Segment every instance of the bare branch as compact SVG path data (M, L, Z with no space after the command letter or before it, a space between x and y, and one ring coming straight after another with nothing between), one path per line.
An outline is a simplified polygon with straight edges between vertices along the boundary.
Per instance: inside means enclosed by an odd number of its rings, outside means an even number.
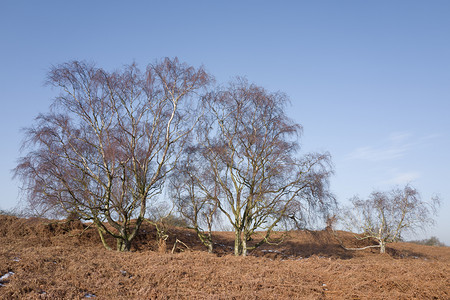
M198 95L212 80L202 67L197 69L173 59L167 59L148 66L146 72L142 72L133 64L115 72L108 72L91 64L75 61L56 66L50 70L47 82L62 91L52 104L52 112L38 116L35 125L26 131L26 141L22 148L29 151L19 162L14 174L22 180L30 205L38 209L59 214L75 211L84 219L93 220L103 241L103 233L118 239L117 250L129 250L144 218L148 205L161 191L166 177L171 171L180 154L184 144L198 119L196 107Z
M433 217L436 211L435 207L439 204L439 200L435 199L430 203L422 201L419 192L414 188L407 184L403 189L396 188L386 192L381 192L377 191L373 192L367 200L363 200L357 197L352 198L353 207L345 208L341 218L344 222L348 230L356 230L364 235L357 239L365 239L372 238L378 241L381 253L384 253L386 244L398 241L403 233L408 232L413 232L418 229L424 229L428 226L434 223Z

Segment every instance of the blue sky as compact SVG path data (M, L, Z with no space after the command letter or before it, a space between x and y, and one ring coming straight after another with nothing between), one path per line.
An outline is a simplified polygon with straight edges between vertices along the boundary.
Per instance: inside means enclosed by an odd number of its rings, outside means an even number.
M427 232L424 236L436 235L450 246L450 117L450 1L403 1L247 1L0 1L0 97L1 105L0 132L3 143L0 148L0 208L11 209L18 200L18 183L10 178L17 159L22 138L21 128L31 125L36 114L47 111L55 91L43 85L49 66L75 59L92 61L107 69L119 68L134 61L143 66L160 58L177 56L188 63L197 66L202 64L222 83L239 74L272 91L282 90L291 98L290 116L305 127L301 142L305 151L331 151L336 171L331 187L342 204L355 194L365 197L374 189L388 189L397 184L411 183L427 198L439 193L443 201L436 228Z

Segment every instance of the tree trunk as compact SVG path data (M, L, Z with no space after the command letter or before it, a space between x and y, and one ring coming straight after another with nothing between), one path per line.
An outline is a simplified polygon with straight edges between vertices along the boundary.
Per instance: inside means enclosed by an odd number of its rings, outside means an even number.
M213 244L211 241L208 245L208 253L213 253Z
M208 251L208 253L212 253L213 251L213 244L211 232L210 232L207 234L203 233L198 227L196 227L194 228L196 232L198 237L204 246L207 247Z
M132 250L131 249L131 241L129 241L123 238L117 238L117 251L123 252Z
M244 238L242 240L242 256L247 256L247 237L244 233Z
M108 250L112 250L110 246L107 243L104 237L102 228L98 226L97 225L98 232L102 242L103 246Z
M213 253L213 246L214 244L212 236L212 215L210 220L209 218L208 221L208 242L209 240L208 249L208 253Z
M241 230L237 229L235 229L235 239L234 252L235 256L240 256L242 253L242 243Z
M380 244L380 253L385 253L385 249L386 243L385 241L381 241Z

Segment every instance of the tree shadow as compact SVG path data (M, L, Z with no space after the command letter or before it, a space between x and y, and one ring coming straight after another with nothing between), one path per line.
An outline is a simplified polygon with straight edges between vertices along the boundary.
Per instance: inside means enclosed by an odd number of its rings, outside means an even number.
M401 249L401 250L389 247L386 247L386 252L392 257L396 259L424 259L426 260L430 258L429 256L422 253L411 250L405 249Z

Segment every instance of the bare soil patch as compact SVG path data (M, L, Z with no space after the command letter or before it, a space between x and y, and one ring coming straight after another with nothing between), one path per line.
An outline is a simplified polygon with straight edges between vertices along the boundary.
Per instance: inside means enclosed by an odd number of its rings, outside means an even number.
M328 231L292 231L281 245L267 245L250 253L249 257L236 257L232 256L233 234L229 232L215 232L216 246L215 254L207 254L192 230L170 227L166 253L158 252L154 227L145 224L130 253L120 253L104 249L95 230L80 222L58 222L50 220L28 220L0 215L0 277L8 273L8 278L0 279L0 298L7 299L236 299L450 299L450 248L425 246L407 243L398 243L388 246L388 254L379 255L376 249L360 251L345 251ZM358 243L351 233L339 232L340 238L351 247ZM183 241L190 249L181 246L171 253L176 238Z

